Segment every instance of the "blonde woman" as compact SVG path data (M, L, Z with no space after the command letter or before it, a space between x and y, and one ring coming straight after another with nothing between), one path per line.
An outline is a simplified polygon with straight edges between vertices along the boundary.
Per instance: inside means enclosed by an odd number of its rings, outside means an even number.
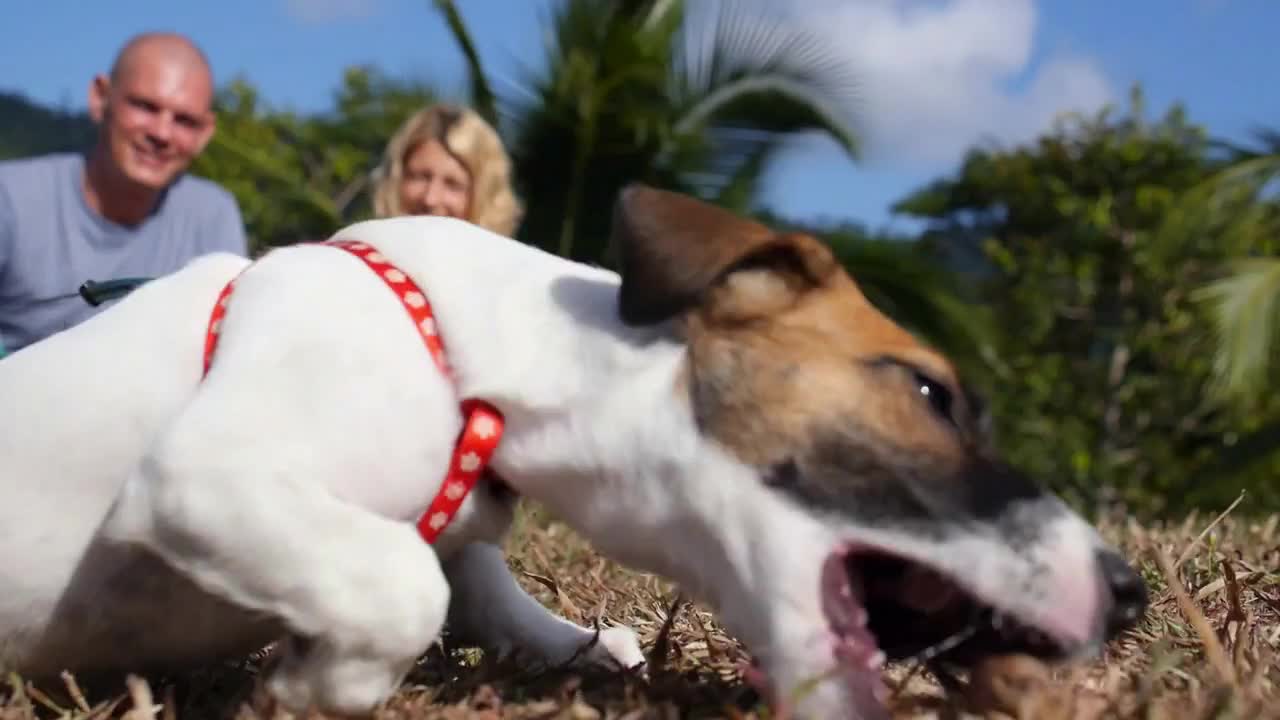
M512 187L510 159L496 131L479 114L468 108L441 102L427 107L408 117L388 143L373 194L374 213L378 217L425 214L458 217L503 235L512 236L522 216L523 208Z

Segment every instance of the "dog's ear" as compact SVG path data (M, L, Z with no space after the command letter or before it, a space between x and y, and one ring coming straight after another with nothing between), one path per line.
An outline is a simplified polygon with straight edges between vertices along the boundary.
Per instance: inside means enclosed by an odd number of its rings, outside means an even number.
M827 245L810 236L798 233L782 233L686 195L656 189L633 183L622 190L614 206L611 235L621 275L619 310L623 322L632 325L654 324L700 307L717 320L743 320L775 312L792 303L804 293L827 282L840 267Z

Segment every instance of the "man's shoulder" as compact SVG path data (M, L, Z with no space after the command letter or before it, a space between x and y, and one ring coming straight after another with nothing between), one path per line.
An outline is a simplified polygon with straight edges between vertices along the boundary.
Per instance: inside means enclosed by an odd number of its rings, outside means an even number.
M0 160L0 184L23 187L29 182L37 182L42 179L62 177L67 171L78 167L82 162L82 157L75 153L52 153L43 155Z
M239 205L234 195L219 183L204 177L184 173L173 185L170 190L170 197L173 205L184 210L195 209L204 212L222 213L229 212L239 213Z
M243 254L248 253L245 235L243 214L233 193L213 180L185 173L172 187L164 203L165 208L161 213L168 213L179 227L187 228L193 222L201 227L200 232L186 235L192 239L201 238L198 242L206 250L216 249Z
M82 160L80 155L73 153L53 153L44 155L12 159L0 160L0 217L10 218L13 214L41 214L60 196L59 189L67 183L69 177L73 177Z

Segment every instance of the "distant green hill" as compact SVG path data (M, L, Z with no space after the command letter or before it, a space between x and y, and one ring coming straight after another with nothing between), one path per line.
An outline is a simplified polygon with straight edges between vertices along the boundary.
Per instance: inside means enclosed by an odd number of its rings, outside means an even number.
M95 128L87 114L82 112L67 112L49 108L14 92L0 90L0 159L5 159L54 152L84 149L91 142Z

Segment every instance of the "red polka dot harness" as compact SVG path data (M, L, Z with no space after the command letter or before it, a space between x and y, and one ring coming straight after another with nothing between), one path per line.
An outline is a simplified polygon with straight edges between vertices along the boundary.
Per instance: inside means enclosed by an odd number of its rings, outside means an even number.
M501 437L504 425L502 414L484 401L469 399L460 404L466 422L456 444L449 468L440 490L417 522L418 531L426 542L432 543L452 519L486 467ZM446 377L452 378L430 304L422 291L405 273L396 268L371 246L358 241L332 240L321 244L344 250L360 259L385 282L401 301L436 365ZM235 283L234 278L222 289L210 317L204 353L204 375L209 372L219 335L220 324Z

